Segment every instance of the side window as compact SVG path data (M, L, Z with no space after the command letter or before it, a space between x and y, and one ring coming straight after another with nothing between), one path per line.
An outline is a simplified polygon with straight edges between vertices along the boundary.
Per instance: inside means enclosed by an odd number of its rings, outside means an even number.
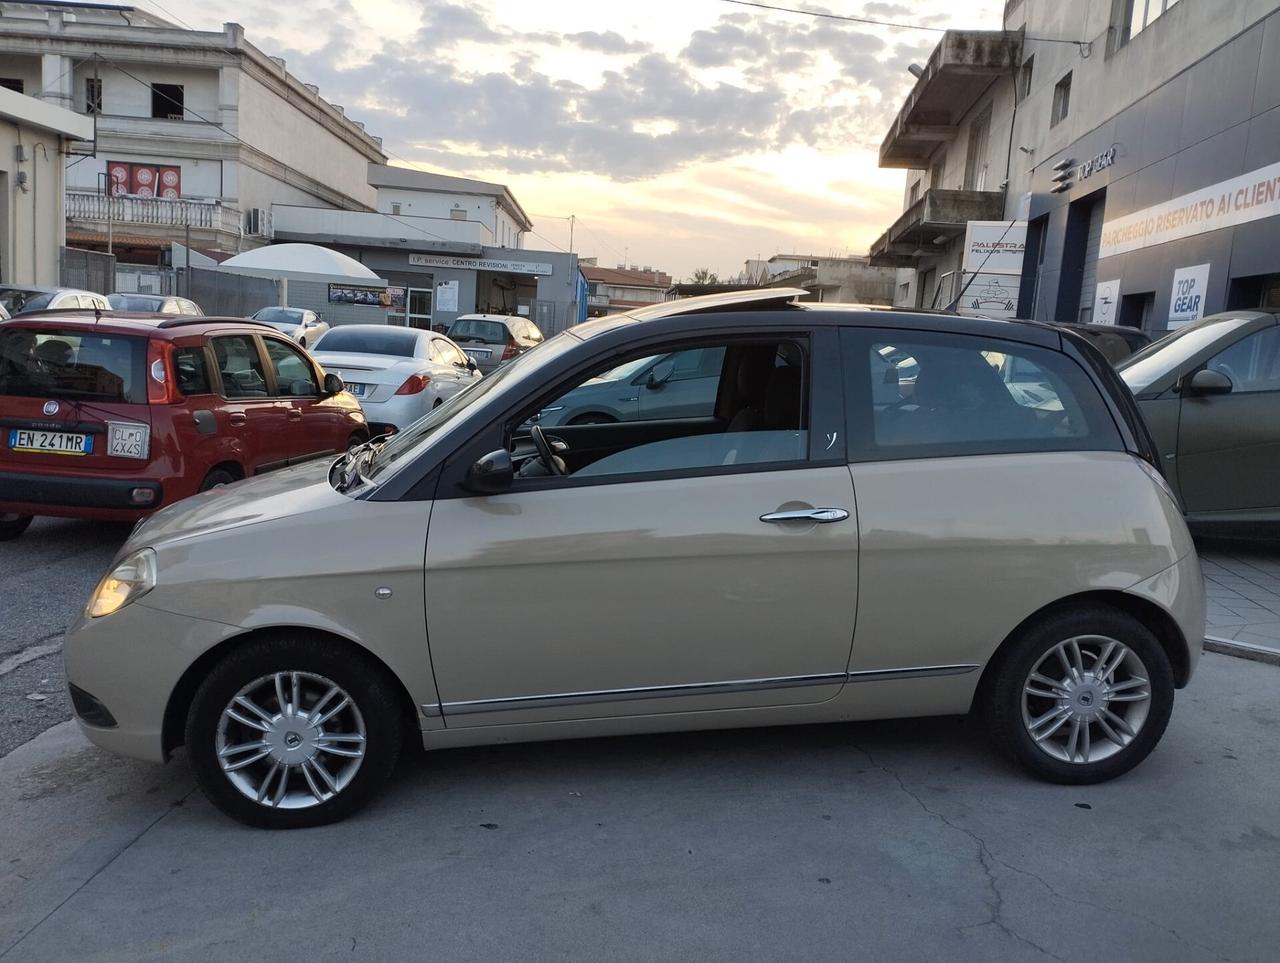
M588 478L805 461L808 449L808 354L800 340L742 342L649 354L588 374L541 409L518 419L513 448L522 478L542 474L541 463L533 454L525 434L530 414L548 436L564 443L561 453L569 476Z
M300 350L289 344L274 338L265 338L264 342L268 359L274 372L277 394L283 396L314 396L319 394L319 388L312 368Z
M224 396L231 399L262 398L268 397L266 380L254 339L247 335L213 337L212 345L221 376Z
M462 352L446 341L439 339L435 339L434 343L439 359L442 363L454 365L466 366L466 359Z
M1256 332L1242 339L1209 360L1205 367L1219 372L1231 379L1234 393L1249 393L1280 390L1280 328L1270 327Z
M173 356L178 388L182 394L190 396L210 393L211 391L204 350L199 347L183 347L176 349Z
M1059 450L1118 450L1123 446L1119 433L1096 387L1078 365L1060 352L982 337L902 331L846 331L841 334L847 375L852 459L865 460Z

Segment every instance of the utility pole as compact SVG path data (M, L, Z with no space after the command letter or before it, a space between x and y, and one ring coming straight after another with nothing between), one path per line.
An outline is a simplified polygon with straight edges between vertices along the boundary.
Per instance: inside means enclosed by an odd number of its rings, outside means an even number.
M185 296L189 299L191 295L191 276L190 272L191 268L190 255L191 236L190 225L190 210L189 205L186 210L185 227L185 243L184 248L185 272Z
M573 253L574 233L574 228L576 219L576 215L572 214L568 218L570 227L569 242L569 253Z

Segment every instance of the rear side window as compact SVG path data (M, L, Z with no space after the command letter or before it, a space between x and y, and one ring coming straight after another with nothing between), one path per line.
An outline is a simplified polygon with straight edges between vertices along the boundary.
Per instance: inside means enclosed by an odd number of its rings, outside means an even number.
M479 319L460 319L453 324L449 330L449 337L453 340L477 341L488 344L505 344L507 340L507 327L501 322Z
M847 375L851 453L853 461L1062 450L1123 450L1122 438L1097 388L1080 367L1064 354L1032 346L973 336L906 331L848 330L841 333Z
M224 396L230 399L255 398L264 398L268 396L267 385L254 338L247 336L223 336L213 338L211 342L217 364L220 370Z
M211 389L204 350L198 347L184 347L174 350L174 363L179 391L184 395L197 395L211 393Z
M89 333L85 330L35 330L6 324L0 331L0 395L109 401L145 404L147 399L144 377L145 339L138 337Z

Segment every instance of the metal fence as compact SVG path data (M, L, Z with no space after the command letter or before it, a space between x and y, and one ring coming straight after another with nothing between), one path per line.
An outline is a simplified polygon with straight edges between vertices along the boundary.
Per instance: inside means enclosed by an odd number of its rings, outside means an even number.
M175 271L173 294L194 300L209 316L247 317L261 308L280 303L277 282L271 279L198 268L180 268Z
M106 295L115 292L115 279L116 257L111 254L74 248L62 247L60 251L60 269L59 274L61 286L86 290Z

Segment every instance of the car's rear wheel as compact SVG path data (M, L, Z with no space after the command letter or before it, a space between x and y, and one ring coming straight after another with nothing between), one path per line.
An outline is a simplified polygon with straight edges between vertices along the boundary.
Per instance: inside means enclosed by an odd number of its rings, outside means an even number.
M210 471L205 477L198 491L203 492L218 487L229 484L237 480L236 476L232 472L227 469L218 468Z
M33 516L16 513L0 513L0 541L7 541L18 537L27 529L33 520Z
M332 641L306 636L281 635L249 641L214 666L193 699L186 725L186 744L198 783L211 802L229 816L254 827L280 829L316 826L340 820L360 809L378 792L394 768L404 742L401 708L394 680L371 659Z
M1002 654L983 693L985 713L994 741L1014 759L1043 778L1060 783L1081 784L1101 782L1127 772L1148 756L1164 733L1172 709L1174 682L1169 657L1151 631L1134 617L1106 606L1093 605L1058 612L1023 629Z

